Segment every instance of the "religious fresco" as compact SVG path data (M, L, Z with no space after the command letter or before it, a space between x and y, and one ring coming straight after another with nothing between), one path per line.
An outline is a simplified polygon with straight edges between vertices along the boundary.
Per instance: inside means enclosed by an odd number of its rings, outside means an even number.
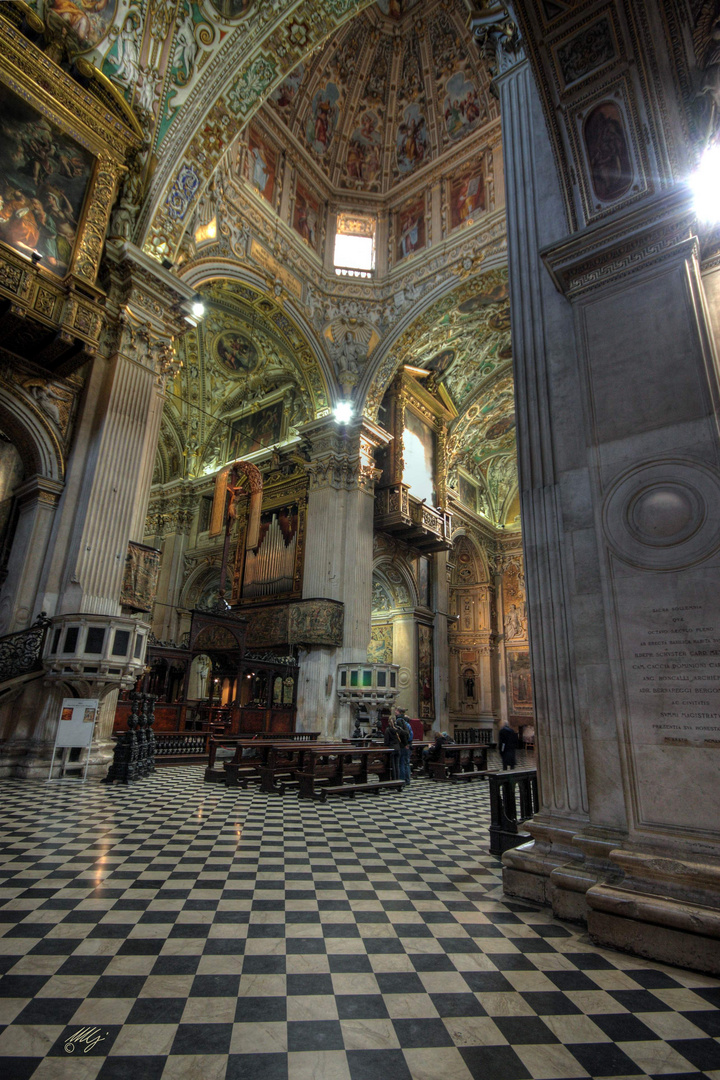
M220 335L216 343L215 347L218 358L228 367L238 373L245 373L253 371L257 365L258 359L258 351L253 342L244 334L233 331L227 331Z
M118 0L45 0L45 17L61 21L75 40L80 51L86 51L94 48L101 43L109 32L116 14Z
M425 247L425 199L423 195L398 211L396 217L396 229L397 251L396 256L398 260L402 259Z
M447 93L443 105L445 125L448 135L453 140L461 138L477 126L482 114L482 110L476 87L472 82L466 79L464 71L458 71L447 81L446 86Z
M338 123L339 111L338 101L340 97L338 87L330 81L315 94L307 121L306 130L307 141L311 148L319 155L324 155L329 148Z
M593 190L597 198L606 202L617 200L630 189L634 175L623 115L615 101L605 101L596 106L588 115L584 123L583 132Z
M283 405L281 400L272 405L253 413L248 414L234 421L230 430L230 439L227 460L240 460L249 454L272 445L280 441L283 417Z
M451 228L453 229L472 220L476 211L481 212L485 210L485 186L483 165L479 163L450 181L450 200Z
M367 652L367 660L371 663L393 663L393 624L373 624L371 628L371 637Z
M80 218L94 164L93 156L4 85L0 84L0 239L26 256L37 250L42 257L42 267L63 277L70 267Z
M286 78L281 85L272 92L269 100L282 110L288 110L293 106L299 88L302 82L305 72L305 66L301 62Z
M346 159L346 177L348 181L361 182L365 185L371 185L379 175L381 166L381 138L380 121L375 111L369 110L360 115L360 124L351 134Z
M252 185L268 202L272 204L274 193L276 169L276 155L274 151L261 137L255 130L251 128L248 139L248 177Z
M511 713L528 716L533 714L532 682L529 650L508 650L506 654L508 671L509 707Z
M297 182L293 214L293 228L314 250L318 250L319 242L320 205L316 197L312 195L304 184Z
M409 173L425 161L429 153L429 137L427 132L425 116L421 114L418 105L412 104L404 110L403 119L398 128L396 143L396 151L398 170L404 174Z
M418 698L420 718L427 719L433 718L435 714L433 686L434 664L433 627L420 623L417 628L418 632Z

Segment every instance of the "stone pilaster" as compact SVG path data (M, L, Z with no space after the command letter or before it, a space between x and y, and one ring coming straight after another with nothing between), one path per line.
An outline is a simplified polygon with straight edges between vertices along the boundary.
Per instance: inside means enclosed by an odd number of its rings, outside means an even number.
M718 617L720 453L712 415L718 401L716 367L688 208L682 190L651 199L572 236L560 236L564 216L559 184L539 102L525 62L507 66L497 79L502 106L522 521L536 715L541 809L531 825L534 845L504 855L505 891L551 904L559 916L584 919L595 940L665 960L720 971L720 916L715 889L720 875L720 834L701 806L711 804L716 788L715 746L720 745L720 721L711 666L720 654L720 621Z

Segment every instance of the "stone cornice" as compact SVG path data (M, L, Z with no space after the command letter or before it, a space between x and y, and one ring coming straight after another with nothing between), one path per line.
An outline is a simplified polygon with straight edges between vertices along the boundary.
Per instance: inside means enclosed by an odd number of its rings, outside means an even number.
M645 201L628 212L582 230L567 239L539 252L558 290L571 298L620 281L640 269L683 254L687 247L698 249L699 243L694 233L695 215L688 190L684 186Z

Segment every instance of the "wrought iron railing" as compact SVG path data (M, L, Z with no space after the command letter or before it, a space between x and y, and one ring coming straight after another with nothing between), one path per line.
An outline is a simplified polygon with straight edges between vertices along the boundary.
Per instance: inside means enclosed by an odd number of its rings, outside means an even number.
M0 683L7 681L32 672L42 670L42 655L46 637L51 621L42 611L30 628L0 638Z

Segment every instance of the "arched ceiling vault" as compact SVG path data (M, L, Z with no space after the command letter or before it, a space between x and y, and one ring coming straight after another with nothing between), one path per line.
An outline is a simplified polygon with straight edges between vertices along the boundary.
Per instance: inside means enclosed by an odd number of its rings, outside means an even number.
M430 381L444 386L459 414L450 426L447 449L449 486L464 503L495 525L514 524L514 508L518 486L507 270L497 268L471 279L426 308L394 342L375 365L363 410L372 419L377 419L381 401L395 373L404 365L430 370Z

